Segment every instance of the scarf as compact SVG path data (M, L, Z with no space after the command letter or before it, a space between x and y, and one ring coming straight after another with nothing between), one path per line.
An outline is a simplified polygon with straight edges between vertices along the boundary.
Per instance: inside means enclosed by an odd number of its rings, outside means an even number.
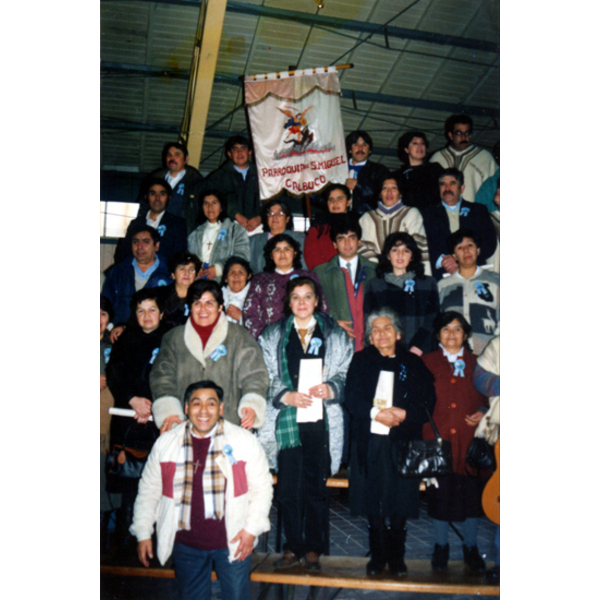
M287 406L280 410L276 427L276 433L277 443L279 450L301 446L297 421L296 420L297 408L293 406ZM290 390L295 390L289 372L287 354L285 349L289 341L290 332L294 329L294 323L295 317L293 314L288 317L286 324L281 346L282 351L280 356L281 376L283 384ZM316 312L314 316L323 334L323 318ZM324 410L324 416L326 431L328 428L326 412Z
M396 275L392 272L384 274L384 279L386 282L396 286L404 290L404 281L411 279L416 279L416 274L412 271L408 271L402 275Z
M207 455L206 462L202 477L205 512L205 519L222 519L224 514L225 486L225 477L216 462L217 457L223 454L224 428L223 418L221 416L216 427L216 431L212 437L211 444ZM193 479L194 475L193 458L193 448L191 432L191 423L187 421L181 453L177 461L174 479L174 489L181 486L182 488L180 517L178 523L178 530L191 530L190 523Z
M196 324L193 318L189 319L194 329L199 336L201 340L203 349L206 348L207 343L220 317L220 313L217 318L213 324L206 326L201 326Z
M399 210L404 206L401 197L398 202L390 207L387 207L382 201L378 201L377 208L383 214L388 216L393 214Z

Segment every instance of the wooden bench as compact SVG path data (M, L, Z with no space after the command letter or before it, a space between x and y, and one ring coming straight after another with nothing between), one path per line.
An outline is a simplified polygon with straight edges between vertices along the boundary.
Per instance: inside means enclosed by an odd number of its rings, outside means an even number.
M301 565L281 571L274 568L273 563L281 555L272 553L253 552L250 577L251 581L267 584L282 585L361 589L388 591L500 596L500 586L487 583L484 576L471 574L461 561L449 561L448 570L443 573L434 572L428 559L406 560L408 571L407 576L395 577L386 572L377 576L366 576L365 568L368 558L360 557L322 556L320 559L322 567L321 573L306 573ZM149 569L139 565L101 565L100 573L106 575L173 578L175 574L172 568L161 567L154 558ZM265 597L269 589L264 589L259 598ZM216 575L213 571L212 579L216 580Z

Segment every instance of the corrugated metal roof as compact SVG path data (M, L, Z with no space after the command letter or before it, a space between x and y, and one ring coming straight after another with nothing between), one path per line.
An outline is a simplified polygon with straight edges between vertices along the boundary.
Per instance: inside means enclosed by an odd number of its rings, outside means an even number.
M292 65L302 68L335 64L340 56L343 63L352 62L355 68L339 73L343 89L342 116L346 133L358 127L370 131L376 145L373 158L393 168L399 167L395 154L398 137L408 129L423 129L430 138L430 151L445 145L443 123L452 111L446 105L493 109L499 114L500 57L494 46L499 44L499 0L325 0L325 9L318 10L316 0L230 0L225 18L200 167L206 175L223 161L222 147L228 135L247 130L244 111L240 108L244 94L238 76L283 70ZM175 139L183 118L189 72L200 11L198 0L165 0L161 2L101 1L101 57L103 68L101 91L101 168L130 167L144 173L160 165L160 151L165 141ZM498 117L471 115L475 123L473 142L489 147L499 140ZM382 29L372 36L367 29L390 22L387 40ZM442 109L431 109L429 101L444 103ZM396 104L393 99L403 98L404 105ZM313 23L304 22L315 15Z

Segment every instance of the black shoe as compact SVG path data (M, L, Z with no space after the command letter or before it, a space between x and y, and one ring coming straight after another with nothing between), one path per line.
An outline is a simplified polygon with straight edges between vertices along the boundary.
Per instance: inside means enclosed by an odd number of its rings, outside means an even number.
M442 546L436 543L434 547L431 563L434 570L440 572L447 570L447 568L449 557L449 543Z
M387 557L387 561L390 573L394 576L402 576L407 574L407 567L404 561L406 534L406 529L403 527L398 529L390 529L388 532Z
M366 566L366 571L367 575L378 575L382 573L385 567L386 562L385 555L385 550L384 529L369 527L369 542L371 559Z
M499 584L500 580L500 565L497 565L485 571L485 579L490 583L495 584Z
M479 554L477 546L473 546L469 547L463 544L463 549L464 561L471 571L475 573L484 573L486 569L485 561L483 559Z
M274 569L284 569L292 567L297 565L301 563L301 559L295 554L289 550L285 550L282 556L273 563Z

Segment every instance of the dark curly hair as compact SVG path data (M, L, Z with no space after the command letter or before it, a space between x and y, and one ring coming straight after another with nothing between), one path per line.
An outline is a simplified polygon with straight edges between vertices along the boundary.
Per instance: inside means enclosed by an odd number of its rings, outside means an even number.
M392 248L396 246L405 245L407 249L411 251L412 255L411 260L406 271L414 271L417 278L422 280L425 276L424 271L424 266L422 262L422 253L413 237L409 234L405 232L396 232L387 236L384 242L382 250L379 256L379 262L376 268L376 273L378 277L383 278L384 274L393 272L393 268L389 256Z
M264 272L272 273L275 271L276 267L275 263L272 257L272 253L278 242L286 242L294 249L294 254L293 269L296 270L302 268L301 264L302 252L300 245L296 240L286 233L282 233L272 237L265 245L264 248L265 265Z

